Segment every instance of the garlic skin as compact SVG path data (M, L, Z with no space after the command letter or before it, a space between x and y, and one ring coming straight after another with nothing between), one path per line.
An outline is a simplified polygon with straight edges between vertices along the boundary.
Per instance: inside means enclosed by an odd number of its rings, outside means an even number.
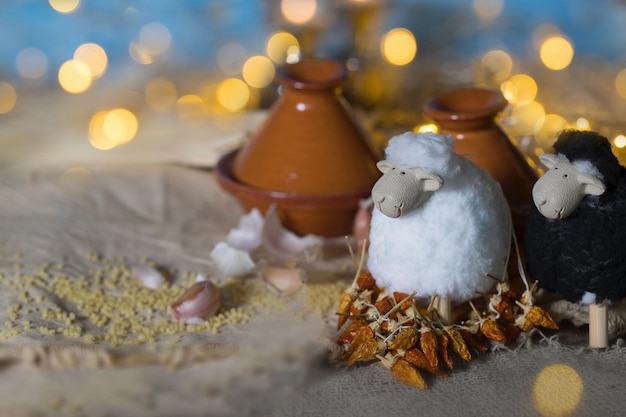
M166 282L166 281L162 274L155 268L146 264L142 264L136 267L135 276L140 280L144 287L151 289L156 289L160 286Z
M241 277L253 271L255 267L255 263L248 252L238 249L232 247L225 242L219 242L214 248L210 254L211 257L216 264L218 269L224 276L231 277Z
M231 247L246 251L252 251L260 247L262 243L262 232L265 220L262 214L257 208L253 208L249 213L241 217L237 228L231 229L228 234L226 241Z
M262 247L264 252L272 259L283 261L291 261L303 253L306 258L317 258L321 253L321 249L324 242L323 238L313 235L306 235L301 237L283 227L276 212L276 204L271 205L266 214L262 232Z
M218 287L209 281L201 281L195 283L184 292L179 299L172 304L170 309L173 317L177 320L184 320L193 323L198 323L201 319L205 319L214 315L219 309L221 302L221 295Z
M262 274L263 280L279 293L285 295L290 295L298 291L302 286L303 282L307 277L306 272L304 269L296 267L280 267L268 265L263 266Z

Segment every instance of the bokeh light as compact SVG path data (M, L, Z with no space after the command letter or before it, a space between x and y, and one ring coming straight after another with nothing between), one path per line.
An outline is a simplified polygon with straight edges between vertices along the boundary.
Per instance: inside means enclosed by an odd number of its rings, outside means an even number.
M298 60L299 54L299 43L295 36L287 32L276 32L269 37L266 46L266 52L269 58L277 64L292 63Z
M281 0L281 12L287 21L296 24L303 24L311 20L315 16L318 5L316 0Z
M218 49L217 54L217 64L221 71L228 75L232 76L241 73L242 67L246 60L247 56L246 52L242 45L237 43L227 43Z
M513 67L513 61L509 54L501 50L491 50L483 55L480 61L480 71L484 76L485 79L496 84L499 84L509 76Z
M136 116L129 110L122 108L118 108L108 111L102 111L95 114L91 119L89 125L89 139L92 146L97 149L102 150L108 150L120 145L127 143L135 137L138 129L138 122Z
M473 0L473 9L477 16L483 19L488 20L492 20L496 18L501 14L504 4L504 0Z
M229 78L220 83L217 88L216 94L218 102L221 106L230 111L239 111L245 108L250 97L250 90L246 83L241 80L234 78Z
M547 148L553 145L558 135L563 129L567 128L567 121L562 116L555 114L548 114L538 119L540 120L536 122L534 130L535 138L539 143L541 145Z
M527 104L534 100L537 94L538 90L537 84L533 78L525 74L517 74L512 77L501 85L501 91L509 103L522 105Z
M511 120L510 120L512 128L516 134L523 135L532 135L534 132L538 121L545 116L545 111L543 106L539 103L535 101L532 101L526 104L514 106L511 112Z
M626 99L626 68L618 72L618 73L615 78L614 85L616 90L620 97Z
M147 105L153 110L159 112L164 112L172 108L175 104L178 97L178 93L175 85L167 79L162 77L157 77L148 83L145 89L145 97Z
M578 372L569 366L564 364L555 364L546 367L539 373L535 380L533 388L533 398L536 409L545 417L559 417L566 416L572 413L581 401L584 388L583 381Z
M169 49L171 42L171 35L169 29L162 24L157 22L149 23L142 27L139 34L139 43L145 52L152 56L160 55Z
M414 59L417 52L417 42L412 32L404 28L395 28L386 33L381 40L381 51L384 58L391 64L399 66L406 65Z
M432 123L427 123L429 124L423 124L416 127L412 130L416 133L438 133L439 129L437 125Z
M626 147L626 136L622 135L624 134L619 134L621 135L617 135L613 140L613 143L615 147L622 149L622 148Z
M189 94L181 97L176 101L176 106L179 117L186 122L197 122L205 119L207 112L207 106L204 100L197 95Z
M141 64L146 65L151 65L154 61L153 57L150 54L139 42L133 41L129 45L129 54L133 60Z
M84 92L91 86L92 80L92 76L88 66L83 62L75 60L69 60L62 64L58 72L58 79L59 83L64 90L70 93L77 94Z
M16 91L12 85L6 82L0 82L0 114L4 114L10 112L14 108L17 101L17 95Z
M55 11L66 14L72 13L76 11L80 5L80 0L49 0L49 4Z
M97 79L103 75L107 67L108 59L106 53L102 47L94 43L87 43L78 47L74 53L74 60L82 62L88 67L93 79Z
M574 125L575 128L581 130L590 130L591 126L589 120L583 117L579 117L576 121Z
M569 40L561 36L552 36L544 40L540 48L540 57L543 64L548 68L555 71L564 69L564 68L568 67L572 60L574 55L574 49Z
M244 64L242 72L243 77L246 83L252 87L257 88L262 88L268 86L273 80L275 73L274 65L270 59L264 56L257 55L250 58Z
M45 73L48 67L48 60L45 54L41 49L32 47L21 49L16 58L16 68L18 72L23 78L33 80L41 78Z

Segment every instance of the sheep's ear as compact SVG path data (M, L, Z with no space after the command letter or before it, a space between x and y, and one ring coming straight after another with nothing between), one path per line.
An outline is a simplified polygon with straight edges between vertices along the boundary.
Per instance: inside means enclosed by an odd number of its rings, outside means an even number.
M559 160L558 156L554 154L543 154L539 156L540 161L549 169L552 169L556 165Z
M582 192L586 195L594 195L596 196L601 195L605 192L606 188L605 184L601 180L594 176L582 173L579 173L578 180L581 186Z
M393 168L393 164L386 160L382 160L378 162L377 162L376 166L383 174L392 169Z
M422 187L423 191L432 192L439 190L443 185L443 179L439 175L416 168L411 169L411 170L418 180L422 181Z

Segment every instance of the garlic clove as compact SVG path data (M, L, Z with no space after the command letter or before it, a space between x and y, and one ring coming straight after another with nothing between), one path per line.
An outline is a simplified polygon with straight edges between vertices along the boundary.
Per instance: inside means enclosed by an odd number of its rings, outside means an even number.
M303 282L306 278L306 272L304 269L296 267L279 267L267 265L263 266L262 274L263 280L279 293L285 295L289 295L298 291L302 286Z
M299 236L283 227L276 212L276 205L272 204L266 213L265 222L263 228L263 233L262 246L265 253L271 258L283 261L289 261L293 260L303 253L307 259L318 257L321 253L321 249L324 241L320 236L311 235Z
M265 219L257 208L253 208L249 213L241 217L237 228L231 229L228 234L226 241L230 246L240 250L251 251L260 247L262 243L262 232Z
M196 323L201 319L204 319L214 315L220 307L221 299L219 288L209 281L202 281L195 283L184 292L179 299L172 304L170 309L173 317L177 320L184 320L189 322Z
M221 273L228 277L238 277L243 276L253 271L255 267L255 264L248 252L238 249L232 247L225 242L219 242L212 251L210 255Z
M140 280L144 287L151 289L156 289L160 286L166 282L166 281L162 274L155 268L146 264L142 264L136 267L135 273L136 277Z

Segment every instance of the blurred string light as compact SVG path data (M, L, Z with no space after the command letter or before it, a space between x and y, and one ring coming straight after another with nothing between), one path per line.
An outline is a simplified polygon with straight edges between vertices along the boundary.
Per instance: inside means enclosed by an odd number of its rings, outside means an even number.
M626 99L626 68L618 72L618 73L615 78L614 83L615 88L620 97Z
M257 88L262 88L268 86L273 80L275 73L274 65L270 59L264 56L257 55L249 58L244 64L242 72L243 77L246 83L252 87Z
M318 4L316 0L281 0L280 8L282 14L287 21L296 24L303 24L313 19L317 11Z
M127 143L135 137L138 129L138 122L136 117L129 109L117 108L112 110L99 112L92 116L89 126L89 139L92 146L97 149L102 150L108 150L120 145Z
M237 43L229 43L220 47L217 52L217 64L220 70L227 75L231 76L239 74L246 60L247 56L246 52L242 45Z
M241 80L236 78L228 78L220 83L217 88L216 95L218 103L225 109L229 111L239 111L244 109L248 103L251 95L250 90L247 84Z
M56 11L60 13L67 14L73 13L79 8L80 4L80 0L48 0L51 7Z
M570 41L562 36L559 35L555 36L551 36L543 41L540 48L540 58L543 64L548 68L556 71L564 69L570 65L574 55L574 49Z
M0 114L4 114L10 112L14 108L17 101L17 94L15 90L12 85L6 82L0 82Z
M92 79L96 79L102 76L107 68L108 58L106 53L102 47L94 43L87 43L78 47L75 51L73 56L75 61L79 61L85 64L89 69Z
M153 110L157 112L164 112L173 108L177 101L178 97L178 93L175 85L167 79L162 77L157 77L148 83L145 89L145 96L146 104Z
M300 53L300 48L299 43L295 36L287 32L276 32L269 36L266 45L266 52L269 58L274 62L278 64L293 63L298 62Z
M619 134L621 135L617 135L613 140L613 143L615 147L622 149L622 148L626 147L626 136L622 135L624 134Z
M545 367L536 377L533 388L533 398L535 406L541 415L548 417L561 417L566 416L574 412L581 400L584 389L583 381L578 372L569 366L564 364L556 364Z
M501 85L501 91L509 103L520 105L527 104L533 101L537 95L538 89L537 84L533 78L526 74L516 74L503 83Z
M531 102L521 105L514 106L511 112L511 124L514 132L519 135L525 136L534 134L536 125L545 115L544 107L536 101L531 101Z
M92 80L92 76L88 66L84 62L72 59L62 64L58 72L58 81L62 88L66 91L73 94L78 94L84 92L91 86Z
M504 5L504 0L473 0L473 9L477 16L485 20L491 20L495 19L500 15Z
M418 126L413 129L414 133L438 133L438 129L439 130L437 125L432 123L427 123L429 124L423 124Z
M152 64L156 57L166 52L170 47L172 38L169 29L159 22L154 22L144 25L141 29L137 40L133 40L129 46L129 55L137 62L146 65Z
M579 117L575 122L574 124L574 128L581 130L589 130L591 126L589 120L583 117Z
M21 49L16 58L16 69L21 76L26 79L33 80L41 78L47 70L48 66L48 60L46 55L41 49L32 47Z
M507 52L500 50L491 50L484 54L481 58L480 62L479 73L485 81L495 84L501 84L510 74L513 67L513 60Z
M200 121L206 117L208 110L206 103L200 96L192 94L181 96L176 102L176 109L181 120L192 123Z
M395 28L386 33L381 40L381 52L383 56L390 64L400 66L406 65L413 61L417 52L417 42L412 32L404 28Z
M534 131L535 138L539 144L545 147L549 147L552 146L558 135L563 129L567 128L567 121L562 116L555 114L547 114L544 116L539 118L535 124Z

